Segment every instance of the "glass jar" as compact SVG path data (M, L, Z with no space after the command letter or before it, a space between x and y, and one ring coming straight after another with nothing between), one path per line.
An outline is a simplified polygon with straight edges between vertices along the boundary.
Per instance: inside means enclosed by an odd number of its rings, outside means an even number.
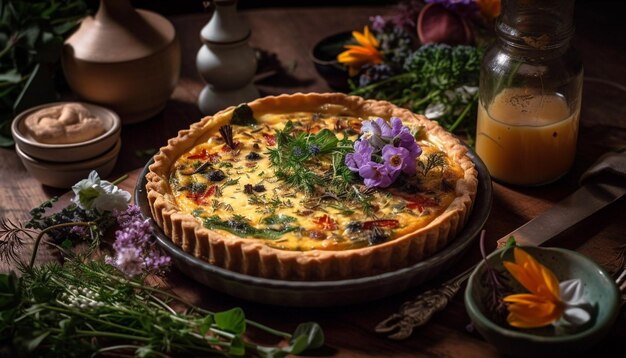
M497 40L486 52L481 65L476 143L476 151L487 167L493 179L505 183L528 186L547 184L563 176L572 166L576 151L582 90L583 68L581 61L569 44L574 31L572 22L574 5L574 0L502 0L502 12L496 23Z

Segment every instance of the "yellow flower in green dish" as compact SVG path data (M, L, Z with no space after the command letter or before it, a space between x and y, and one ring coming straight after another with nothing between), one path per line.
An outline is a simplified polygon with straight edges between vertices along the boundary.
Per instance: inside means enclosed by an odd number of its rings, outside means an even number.
M508 295L503 299L509 312L507 320L511 326L519 328L535 328L550 325L563 318L565 324L576 326L584 324L591 319L589 304L582 299L582 282L577 279L564 281L560 283L554 273L536 260L522 249L514 247L514 262L504 261L503 265L516 280L530 292Z
M352 34L359 45L346 45L344 46L347 50L339 54L337 58L339 62L348 66L350 76L355 76L364 65L369 64L379 64L383 62L383 58L381 53L378 49L380 45L378 41L375 37L369 30L370 29L365 25L363 32L353 31Z

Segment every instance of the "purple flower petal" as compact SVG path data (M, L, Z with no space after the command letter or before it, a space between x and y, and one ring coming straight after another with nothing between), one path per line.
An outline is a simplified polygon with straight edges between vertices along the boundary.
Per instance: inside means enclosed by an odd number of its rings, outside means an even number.
M344 161L347 167L352 171L357 172L361 166L371 161L371 157L374 149L371 146L368 141L364 140L360 140L355 142L354 148L356 152L347 154Z
M360 138L362 142L369 142L369 144L375 148L381 148L386 144L382 136L382 129L380 125L378 120L374 121L367 120L363 121L361 129L362 134Z
M404 127L402 122L400 118L396 117L392 117L390 118L391 130L391 136L394 137L400 134L400 133Z
M148 219L144 220L137 205L130 205L127 210L122 212L118 211L113 212L120 228L115 233L116 239L112 246L115 251L115 256L106 260L111 264L128 276L133 277L145 272L146 273L159 271L170 263L170 258L161 254L152 241L152 228Z
M393 182L389 174L388 169L385 165L379 163L371 162L362 166L359 171L359 175L364 178L364 184L369 188L375 187L379 187L383 188L388 186Z

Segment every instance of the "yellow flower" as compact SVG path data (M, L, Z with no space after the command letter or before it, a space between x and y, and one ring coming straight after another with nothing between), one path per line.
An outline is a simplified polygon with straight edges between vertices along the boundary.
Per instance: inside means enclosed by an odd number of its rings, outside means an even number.
M349 75L354 76L358 73L362 66L366 64L379 64L383 62L382 54L378 51L379 43L376 38L372 35L367 26L365 26L363 32L353 31L352 35L360 45L346 45L344 46L347 50L339 54L337 58L339 62L347 65L349 70Z
M546 326L557 320L563 315L566 305L561 299L559 282L556 277L549 269L542 265L526 252L516 247L514 253L515 262L504 261L503 265L516 280L531 293L513 294L504 298L509 312L507 319L509 325L520 328L532 328Z
M476 0L481 13L484 17L490 20L495 18L500 15L501 7L501 0Z

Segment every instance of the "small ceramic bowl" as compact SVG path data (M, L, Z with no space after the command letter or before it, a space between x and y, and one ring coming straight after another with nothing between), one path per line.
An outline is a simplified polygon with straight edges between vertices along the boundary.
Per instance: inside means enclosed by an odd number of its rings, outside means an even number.
M11 127L13 137L17 145L23 153L34 159L53 162L76 162L98 157L107 151L111 150L120 137L121 129L121 122L119 116L113 111L107 108L88 103L78 102L55 102L33 107L24 111L17 116L14 120ZM30 115L42 109L58 105L68 104L69 103L79 103L86 107L91 113L103 120L105 132L97 137L86 141L68 144L47 144L36 141L28 132L25 125L25 119Z
M118 157L121 147L121 139L117 139L113 147L98 157L82 161L72 162L51 162L38 160L24 153L20 146L16 145L16 152L29 173L44 185L57 188L69 188L81 180L88 177L89 173L93 170L97 171L100 177L105 178L111 174Z
M538 261L553 271L560 282L568 279L579 278L583 284L583 296L586 301L591 303L596 309L594 318L584 326L572 333L566 333L547 327L535 329L517 329L509 326L505 323L499 324L493 321L487 311L485 300L490 290L483 284L486 267L484 261L478 265L470 277L465 292L465 303L466 309L475 327L482 336L502 353L516 357L562 357L581 353L597 344L611 329L619 312L619 292L614 281L609 274L590 259L574 251L556 248L521 247ZM491 267L508 275L502 264L501 249L488 256L488 261ZM527 292L520 286L513 286L516 292ZM512 249L504 258L512 261ZM518 284L510 275L512 283Z
M349 89L348 80L349 76L345 67L337 61L337 56L345 50L343 46L354 41L351 32L342 32L327 37L319 41L313 48L311 54L311 58L318 73L324 78L331 88L336 90L345 91Z

